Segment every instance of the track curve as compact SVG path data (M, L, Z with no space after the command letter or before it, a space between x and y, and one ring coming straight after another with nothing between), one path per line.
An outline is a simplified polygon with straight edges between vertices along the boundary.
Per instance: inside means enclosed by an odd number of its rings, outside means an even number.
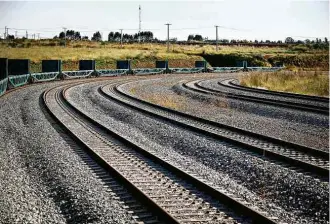
M107 129L81 112L80 112L66 101L65 100L65 89L63 90L57 88L57 90L51 90L44 95L44 99L51 112L52 111L56 111L56 103L61 105L62 109L66 108L66 113L77 113L74 116L68 117L62 113L62 118L59 118L59 114L57 114L57 119L63 119L62 122L67 126L76 126L74 131L76 136L91 150L93 148L97 150L105 150L106 146L102 146L102 141L107 140L105 135L109 135L114 136L134 148L135 152L131 151L127 152L130 156L129 157L136 155L136 157L133 161L140 159L145 160L152 158L154 162L142 162L146 170L148 166L154 163L160 163L163 168L157 167L160 165L152 165L153 169L159 169L163 176L165 175L170 179L176 183L173 187L174 188L186 181L191 182L199 189L206 194L210 194L214 198L216 198L237 211L243 212L255 222L272 223L276 223L274 218L269 218L258 212L248 207L237 198L234 198L222 192L224 190L217 190L200 181L194 177L167 163L166 161L156 157L137 146L113 132ZM222 212L219 213L210 206L211 211L209 213L205 206L202 213L202 211L196 208L189 209L188 204L185 204L186 208L182 210L173 210L172 207L182 207L181 201L183 202L190 199L179 200L180 196L177 194L178 188L173 193L173 198L175 195L175 200L172 199L172 203L176 203L176 205L168 205L164 204L154 211L162 210L163 214L166 209L168 214L172 213L172 219L159 212L156 212L171 223L200 222L217 223L221 220L226 223L236 223L235 219L241 222L245 219L239 219L233 215L234 219L227 216L223 216L224 213L232 214L218 204L218 208L222 208ZM168 201L171 201L171 194L168 190L166 184L167 193L160 194L160 192L163 188L159 186L155 189L148 189L148 186L151 186L159 181L160 176L159 175L152 175L158 181L154 182L153 181L146 185L145 182L136 181L132 180L128 181L138 186L142 193L148 192L150 200L150 195L154 195L152 198L158 202L153 204L153 206L164 203L162 197L166 197ZM131 174L127 174L127 167L129 163L132 163L132 159L128 159L128 164L119 164L115 160L116 153L112 152L112 161L107 160L106 162L112 166L116 167L117 172L122 174L124 176L133 178ZM101 135L97 138L102 139L101 143L98 139L91 140L87 140L77 136L87 127L87 129L93 129L90 133L95 135ZM188 189L186 191L196 192L191 200L203 200L197 196L206 198L198 190L194 190L184 184L180 186ZM118 154L122 159L120 159L121 163L123 162L123 155L126 159L125 150ZM140 170L137 175L141 175L141 168L131 169L134 170ZM79 120L80 125L72 123ZM155 193L162 196L154 197ZM141 157L140 153L148 158ZM164 172L164 168L170 170ZM145 171L149 174L152 171ZM189 196L185 194L182 196L186 197ZM199 222L198 217L202 217ZM245 217L246 222L250 222ZM83 125L84 127L76 127ZM167 173L169 172L173 172L173 174ZM124 169L121 171L117 171L121 169ZM100 134L102 131L105 133ZM84 119L82 123L80 121ZM139 162L137 162L140 168ZM63 122L65 118L65 123Z

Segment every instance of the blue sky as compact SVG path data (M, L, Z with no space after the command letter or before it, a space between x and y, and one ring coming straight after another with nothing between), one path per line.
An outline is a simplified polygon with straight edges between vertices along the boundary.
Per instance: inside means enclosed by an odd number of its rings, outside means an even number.
M105 40L110 31L118 31L123 28L125 33L136 33L138 28L138 8L141 4L142 12L142 30L151 30L158 39L166 39L166 28L165 23L171 23L170 32L170 37L176 37L181 40L186 39L189 34L199 34L210 39L215 39L215 25L234 29L219 28L219 39L233 39L284 40L286 36L291 36L295 39L302 39L319 37L323 38L329 36L329 1L258 0L226 0L224 1L106 1L58 1L20 2L14 1L0 2L0 29L3 36L5 26L21 30L16 30L19 36L24 35L27 28L29 34L40 33L40 37L52 37L56 35L65 27L79 31L84 35L91 36L93 32L100 30ZM15 34L15 29L10 29L9 34Z

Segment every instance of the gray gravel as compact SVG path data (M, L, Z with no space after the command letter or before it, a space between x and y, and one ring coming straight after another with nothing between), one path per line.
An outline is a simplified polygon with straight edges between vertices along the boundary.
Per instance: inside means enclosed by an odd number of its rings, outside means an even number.
M44 89L63 83L57 82L33 86L13 92L0 98L0 176L0 223L102 223L130 223L132 219L115 199L106 191L107 187L88 167L75 152L76 148L64 140L60 134L56 131L40 109L39 97Z
M307 112L303 112L298 110L291 109L258 103L250 102L246 102L241 100L229 99L231 109L232 108L238 108L246 112L255 114L267 117L282 119L304 124L308 124L310 126L324 127L328 128L329 121L328 116L324 115ZM201 85L211 89L216 89L215 85L217 85L215 80L207 80L209 81L203 81L200 83ZM211 98L215 99L219 97L217 96L211 97L208 95L203 95L207 98ZM217 88L224 92L228 92L227 90L223 90L223 88ZM249 93L249 96L256 96L254 95ZM244 91L240 91L239 95L240 94ZM219 79L215 79L218 81L220 81ZM201 94L195 94L198 96ZM238 94L237 92L234 93Z
M290 223L328 223L328 184L287 169L271 162L252 155L237 147L223 142L213 140L168 124L164 123L123 107L105 99L97 93L97 87L102 83L82 85L69 90L68 95L72 103L86 113L109 128L114 129L123 135L129 138L137 144L141 145L159 155L167 157L172 163L180 165L186 169L199 174L216 185L225 187L229 191L244 198L251 203L264 209L274 216L278 217L283 221ZM181 79L189 79L188 74L174 79L167 78L167 82L173 81L177 82ZM148 94L150 89L157 88L152 91L163 91L154 86L144 89Z
M290 113L282 114L284 112L259 106L252 103L244 103L237 101L223 98L207 96L203 97L201 95L181 88L177 83L188 82L189 78L185 77L176 79L170 79L162 81L145 81L128 85L127 89L134 89L133 93L145 100L150 100L150 95L153 98L160 98L165 96L173 100L178 106L174 109L211 120L269 136L316 148L321 150L328 151L329 147L329 121L328 117L320 115L312 115L309 113ZM238 74L220 74L221 79L235 78ZM195 80L208 79L204 75L194 78Z

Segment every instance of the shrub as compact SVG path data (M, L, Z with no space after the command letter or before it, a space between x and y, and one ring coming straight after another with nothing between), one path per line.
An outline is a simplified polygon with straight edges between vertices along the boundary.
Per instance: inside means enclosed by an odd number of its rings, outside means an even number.
M66 44L65 40L61 40L59 44L61 46L65 46Z

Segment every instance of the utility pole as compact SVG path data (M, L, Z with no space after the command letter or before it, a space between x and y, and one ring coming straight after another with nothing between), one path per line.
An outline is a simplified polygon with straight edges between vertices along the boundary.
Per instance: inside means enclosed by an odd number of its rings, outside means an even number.
M5 34L4 39L7 39L7 26L5 26Z
M169 52L169 26L173 24L166 23L168 24L164 24L167 25L167 52Z
M28 39L28 31L26 31L26 39Z
M17 38L17 31L15 31L15 38Z
M68 28L63 27L64 33L65 46L66 48L66 29Z
M218 51L218 27L220 27L216 25L215 28L216 26L216 51Z
M122 37L123 39L122 33L123 29L120 29L121 31L120 43L121 47L123 47L122 42Z
M138 38L139 44L141 41L140 35L141 31L141 7L139 4L139 25Z

